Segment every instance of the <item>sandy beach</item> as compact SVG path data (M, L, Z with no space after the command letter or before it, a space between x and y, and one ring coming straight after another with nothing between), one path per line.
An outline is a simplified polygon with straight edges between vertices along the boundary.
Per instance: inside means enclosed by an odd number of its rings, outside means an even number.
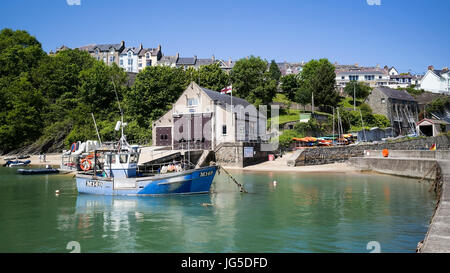
M271 161L262 163L242 168L238 167L230 167L224 166L225 169L236 170L252 171L257 172L289 172L312 173L342 173L357 172L361 172L360 170L351 166L346 163L337 163L320 165L302 166L290 167L286 165L277 164L277 162Z
M42 165L43 166L48 165L59 166L61 163L61 155L60 153L56 153L54 154L46 154L46 158L45 162L39 160L39 155L30 155L30 158L24 159L19 159L22 161L29 160L31 161L30 165L34 166L38 166ZM0 159L3 165L4 161L5 162L4 158L7 157L12 157L10 156L1 156Z
M287 157L283 157L278 159L274 161L268 161L258 164L250 166L244 168L228 166L224 166L225 169L237 169L246 171L269 172L292 172L313 173L320 172L337 173L360 172L360 170L345 163L337 163L321 165L306 166L288 167L286 161ZM39 160L39 155L31 155L31 157L23 160L31 160L30 165L37 166L51 165L55 166L59 166L61 162L61 154L58 153L54 154L47 154L45 163ZM4 156L0 157L1 162L4 162Z

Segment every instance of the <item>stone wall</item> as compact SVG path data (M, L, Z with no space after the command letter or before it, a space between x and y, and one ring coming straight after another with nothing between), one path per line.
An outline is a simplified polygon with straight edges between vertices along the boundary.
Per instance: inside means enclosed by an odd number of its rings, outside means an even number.
M350 157L362 157L365 150L380 150L384 149L393 150L427 150L435 142L438 150L450 150L450 136L446 135L442 135L442 136L423 138L402 141L373 144L359 145L352 146L330 147L307 148L301 153L296 161L296 166L313 165L328 164L330 163L347 161Z
M225 142L227 143L222 143L217 147L215 151L215 155L216 163L222 165L226 166L239 167L244 167L267 161L269 152L261 151L261 144L254 142ZM244 147L253 147L253 156L249 157L244 157Z

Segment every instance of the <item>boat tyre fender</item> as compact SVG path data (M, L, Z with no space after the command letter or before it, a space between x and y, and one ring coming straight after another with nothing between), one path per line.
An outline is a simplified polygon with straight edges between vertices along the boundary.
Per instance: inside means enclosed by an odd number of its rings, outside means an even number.
M84 171L86 171L90 170L91 166L91 161L88 159L83 159L80 164L80 168Z

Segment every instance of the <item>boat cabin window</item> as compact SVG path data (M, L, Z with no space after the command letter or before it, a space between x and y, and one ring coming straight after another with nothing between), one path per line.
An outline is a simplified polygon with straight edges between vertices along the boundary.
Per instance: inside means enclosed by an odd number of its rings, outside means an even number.
M112 154L107 154L106 157L106 164L109 165L110 163L113 164L116 162L115 156L111 155Z
M127 163L128 161L128 155L126 154L120 154L119 156L119 160L121 164Z
M131 154L130 157L130 163L138 163L138 158L137 154Z

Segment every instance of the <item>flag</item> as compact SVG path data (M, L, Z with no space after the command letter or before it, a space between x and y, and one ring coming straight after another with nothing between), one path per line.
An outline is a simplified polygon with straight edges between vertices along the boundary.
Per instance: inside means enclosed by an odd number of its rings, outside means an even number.
M227 93L225 94L232 93L232 85L231 85L229 86L228 86L222 89L221 92L222 94Z
M430 151L436 151L436 143L435 143L431 146Z

